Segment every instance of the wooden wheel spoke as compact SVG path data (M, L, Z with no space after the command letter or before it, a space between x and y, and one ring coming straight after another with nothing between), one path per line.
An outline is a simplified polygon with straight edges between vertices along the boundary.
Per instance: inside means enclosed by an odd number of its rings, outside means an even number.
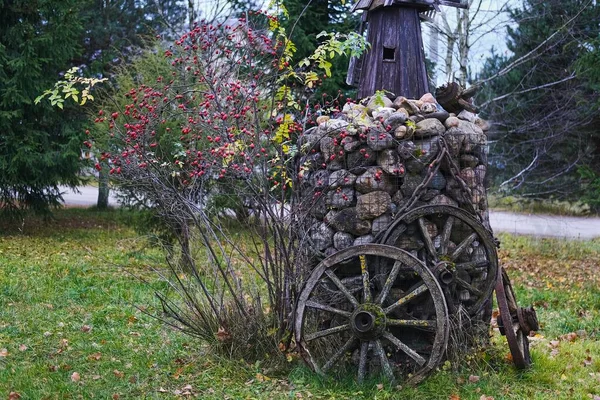
M309 307L333 313L349 318L351 315L351 313L346 311L335 308L327 305L321 304L311 300L307 300L309 301L306 301L306 306Z
M382 344L380 340L374 340L375 350L379 357L382 369L385 376L390 382L394 382L394 375L393 370L386 355Z
M320 331L315 332L311 334L306 334L305 339L307 342L323 337L329 336L338 333L343 332L349 329L349 324L346 324L342 325Z
M463 263L460 263L456 264L456 268L460 270L463 270L469 273L475 272L479 270L487 269L488 266L489 268L490 262L487 260L480 260L476 261L472 261Z
M412 300L419 295L429 290L425 284L422 284L410 292L388 307L384 309L384 314L388 314L395 309Z
M334 272L329 269L328 268L325 272L325 273L329 278L347 298L353 306L357 307L360 304L357 300L349 291L335 274Z
M441 235L440 247L439 252L440 255L446 255L448 250L452 229L454 222L454 216L449 216L446 221L443 228Z
M321 373L326 373L334 364L338 362L343 355L350 350L357 340L355 337L351 337L337 352L332 355L332 356L321 369Z
M360 262L362 279L363 287L363 302L366 303L371 302L370 281L367 262L366 261L366 255L360 255L359 258Z
M470 246L477 237L477 233L472 233L460 243L452 254L451 256L451 260L454 261L460 257L465 250Z
M426 363L426 359L424 358L416 352L389 332L384 332L383 337L390 341L393 344L400 350L407 354L410 357L420 366L422 366Z
M401 261L396 261L393 266L391 271L381 291L377 297L375 301L376 303L381 305L386 299L389 292L397 277L399 272L402 265Z
M438 256L435 250L435 248L433 242L425 224L425 219L421 217L421 218L418 219L418 225L421 231L425 245L426 248L433 260L433 261L437 261L438 260Z
M437 322L434 320L415 320L393 319L387 319L387 326L410 327L420 328L428 330L436 330L437 326Z
M458 277L456 277L456 282L462 287L466 289L470 292L478 296L482 296L483 294L480 290L475 287L462 279Z
M367 341L361 343L361 347L360 354L358 372L358 382L362 384L366 375L366 371L369 346L369 342L365 342Z

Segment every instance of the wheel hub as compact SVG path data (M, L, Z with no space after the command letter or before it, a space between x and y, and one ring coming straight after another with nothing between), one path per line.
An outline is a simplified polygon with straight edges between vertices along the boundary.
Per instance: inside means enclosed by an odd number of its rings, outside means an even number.
M386 316L381 306L375 304L367 303L359 306L350 317L350 326L355 336L364 340L371 340L380 337L386 326Z

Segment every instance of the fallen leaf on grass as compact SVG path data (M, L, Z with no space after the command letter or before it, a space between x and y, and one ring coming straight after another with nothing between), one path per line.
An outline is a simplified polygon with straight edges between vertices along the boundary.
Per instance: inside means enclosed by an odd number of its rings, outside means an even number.
M169 392L165 389L161 387L160 386L158 390L157 388L157 392L161 393L165 393Z
M4 348L0 350L0 357L7 357L9 354L7 349L5 348Z
M112 399L114 400L118 400L120 397L121 396L117 393L116 393L112 395Z
M73 374L71 376L71 380L74 382L79 382L80 380L80 374L77 372L73 372Z
M384 385L380 383L381 384L377 384L376 387L378 390L383 390L384 386Z
M92 327L88 325L84 325L81 327L81 331L85 333L90 332L92 328Z
M123 378L124 374L124 373L116 369L113 372L114 375L119 378Z
M583 361L583 365L586 367L592 365L592 358L593 357L589 356Z
M102 355L99 351L88 356L88 359L91 360L95 360L97 361L101 359Z
M29 348L26 345L22 344L19 346L19 350L22 351L22 352L27 350Z
M479 400L495 400L494 397L490 396L482 395Z
M460 400L460 396L456 394L452 394L449 398L449 400Z
M571 332L560 336L559 339L563 341L567 341L571 342L575 341L578 337L577 333L573 332Z
M10 392L8 396L8 400L17 400L21 398L21 395L19 393L15 392Z
M469 382L471 383L475 383L479 381L480 380L480 376L470 375L468 379Z

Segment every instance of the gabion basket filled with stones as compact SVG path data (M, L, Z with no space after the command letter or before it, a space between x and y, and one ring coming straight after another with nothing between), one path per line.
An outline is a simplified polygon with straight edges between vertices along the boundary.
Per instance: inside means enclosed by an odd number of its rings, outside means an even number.
M483 321L487 337L492 308L492 292L496 289L500 311L498 322L501 333L506 334L515 365L524 368L530 364L527 334L538 328L533 308L518 308L508 277L498 264L497 245L489 225L486 193L487 137L488 124L469 111L459 109L449 114L430 93L419 99L391 98L378 94L357 103L346 104L341 113L319 117L316 126L305 131L297 141L302 154L298 167L301 180L301 209L306 216L303 244L305 268L310 272L297 300L294 327L296 342L305 361L319 374L335 376L354 375L358 381L382 376L395 383L417 383L442 363L455 343L450 332L457 321Z

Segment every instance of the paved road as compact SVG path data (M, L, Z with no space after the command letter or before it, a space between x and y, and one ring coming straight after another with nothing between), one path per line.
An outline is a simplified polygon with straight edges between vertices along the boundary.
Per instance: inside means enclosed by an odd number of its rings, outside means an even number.
M98 192L98 188L90 186L83 186L78 188L76 192L67 187L60 187L63 192L63 198L65 205L70 206L82 207L83 206L93 206L97 204ZM118 203L113 191L111 191L109 198L109 206L118 206Z
M579 239L591 239L596 237L600 237L600 218L569 217L546 215L533 215L496 211L490 211L490 222L494 232L505 232L515 234L520 234L537 236L542 237L557 237ZM92 206L96 204L98 191L95 187L86 186L79 188L79 193L75 193L67 188L63 188L65 192L63 197L66 205L75 206ZM118 205L117 201L112 192L108 203L114 206Z

